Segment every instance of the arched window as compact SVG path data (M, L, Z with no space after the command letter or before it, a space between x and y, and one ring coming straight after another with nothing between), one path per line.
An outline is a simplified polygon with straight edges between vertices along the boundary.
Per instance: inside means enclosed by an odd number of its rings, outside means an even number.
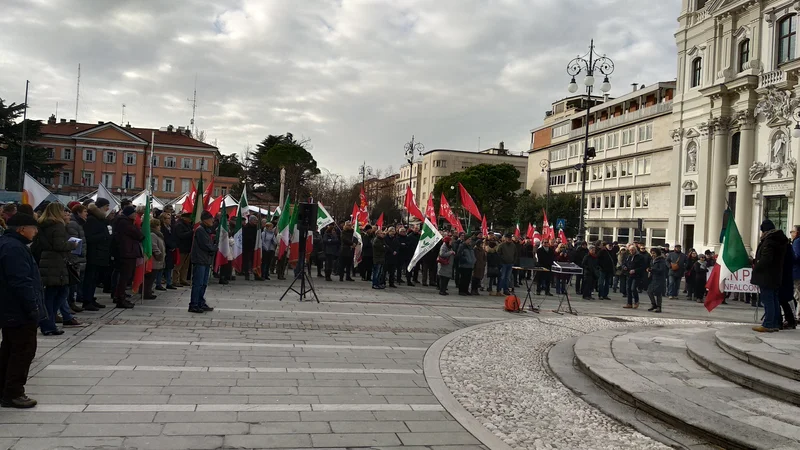
M746 39L739 44L739 72L745 71L745 63L749 62L750 44L750 40Z
M691 87L695 87L699 86L701 82L702 66L702 59L698 57L692 61L691 70Z
M797 15L791 15L781 20L778 24L778 65L789 61L795 58L796 46L797 22Z
M739 165L739 157L741 136L741 132L735 132L731 137L730 165Z

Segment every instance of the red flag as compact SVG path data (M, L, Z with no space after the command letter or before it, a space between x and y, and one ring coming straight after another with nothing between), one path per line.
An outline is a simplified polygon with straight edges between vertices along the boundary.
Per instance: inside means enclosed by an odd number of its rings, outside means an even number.
M214 179L212 176L212 179L205 191L203 199L203 202L204 210L208 210L209 208L209 204L211 196L213 192ZM220 197L225 197L221 195Z
M538 231L534 230L533 237L534 238L532 238L534 242L537 240L539 240L541 243L542 238L541 234Z
M384 213L381 213L381 214L377 220L376 225L378 229L382 229L383 228L384 218Z
M351 218L351 222L354 222L358 220L360 215L360 209L358 204L354 202L353 212L352 210Z
M568 242L567 238L563 230L561 228L559 231L559 239L560 239L562 244L566 245Z
M183 203L183 212L188 213L192 213L193 211L196 194L196 190L193 179L191 182L191 187L189 192Z
M224 197L225 196L221 195L213 201L209 206L207 210L214 216L216 217L222 207L222 206L224 199Z
M407 187L405 199L404 206L408 211L412 215L424 223L424 217L422 213L419 209L414 200L412 191L410 187Z
M431 195L429 198L426 209L425 214L426 216L433 226L438 228L438 224L433 200Z
M514 233L514 237L519 238L521 235L519 224L520 223L517 223L515 229Z
M460 182L458 184L459 186L461 203L464 208L479 220L481 220L482 216L477 206L470 195Z
M463 232L463 228L460 222L453 212L443 193L442 193L441 197L440 210L440 216L446 219L451 225L455 229L460 232Z
M364 189L363 190L363 186L360 191L359 199L360 205L359 205L361 210L366 211L368 204Z
M549 236L551 240L554 240L556 237L555 230L553 225L550 225L549 230Z
M542 213L543 211L543 230L542 234L544 239L550 239L555 237L554 235L550 237L550 228L546 212L543 208Z
M203 193L203 181L202 176L199 182L198 187L195 191L195 197L193 198L194 206L191 214L192 214L193 229L197 229L200 225L202 220L201 219L202 213L204 210L203 204L204 204L202 197ZM201 196L198 201L197 196Z
M531 223L529 221L528 228L526 234L526 238L529 239L533 239L534 229Z
M488 230L487 223L485 215L484 215L482 219L481 228L481 232L484 237L487 237L488 235Z
M228 210L227 214L229 219L233 218L233 217L237 216L238 212L238 206Z

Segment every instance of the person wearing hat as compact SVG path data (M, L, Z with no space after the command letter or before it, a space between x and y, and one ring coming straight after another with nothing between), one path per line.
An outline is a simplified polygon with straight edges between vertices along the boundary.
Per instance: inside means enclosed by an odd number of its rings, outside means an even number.
M84 275L83 291L81 296L84 309L91 311L102 309L106 306L99 303L95 297L95 292L98 281L103 281L110 277L112 236L108 230L109 222L107 218L110 207L110 201L104 198L99 198L88 206L88 214L83 227L86 240L86 267Z
M28 246L32 242L39 232L36 219L27 214L17 213L7 220L8 229L0 238L0 327L2 331L2 341L0 341L0 407L29 408L36 406L37 401L26 396L24 387L26 383L30 366L35 356L37 345L37 324L47 316L43 301L44 295L38 267Z
M497 253L500 257L501 261L501 270L500 279L498 283L498 289L502 289L503 295L510 295L511 288L513 287L512 272L513 266L517 256L517 251L516 244L512 241L513 236L511 233L507 233L504 238L503 242L497 247Z
M119 277L113 293L114 302L118 308L133 308L133 303L129 302L126 297L126 287L132 281L135 271L137 259L143 257L141 243L144 237L141 231L134 223L134 216L136 213L136 207L130 205L123 208L120 216L117 216L113 228L113 233L117 248L116 258Z
M207 287L211 269L217 250L217 246L215 245L211 236L213 233L213 215L207 211L203 211L201 215L201 224L195 232L190 255L191 262L193 266L192 279L192 287L189 307L188 311L194 313L201 313L214 310L206 303L205 296L205 292Z
M781 287L783 272L784 257L787 247L788 239L782 230L776 228L771 220L765 219L760 226L761 235L755 256L751 283L758 286L760 290L760 299L764 307L764 319L761 326L752 327L755 332L772 332L779 331L781 327L781 314L779 298L779 291Z
M439 251L438 266L437 272L439 283L439 295L449 295L447 291L447 286L453 275L453 262L455 254L451 246L451 236L445 236L442 240L443 243Z
M242 265L241 269L246 281L250 279L250 275L254 272L253 261L254 261L255 245L259 231L257 215L252 214L247 217L247 222L242 228ZM260 276L254 273L254 277L258 281L262 280Z
M191 213L182 213L180 220L174 225L174 234L178 241L179 259L179 263L174 266L172 279L173 285L187 287L191 286L188 280L188 273L190 262L190 253L192 249L192 245L194 236L194 231L192 221Z

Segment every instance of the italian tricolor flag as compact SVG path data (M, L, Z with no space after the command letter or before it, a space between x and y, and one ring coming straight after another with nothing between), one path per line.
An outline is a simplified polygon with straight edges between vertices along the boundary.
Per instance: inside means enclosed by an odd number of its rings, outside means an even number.
M144 237L142 244L143 257L138 259L132 283L132 291L135 293L143 292L143 286L145 274L152 272L152 247L151 224L151 194L146 195L146 205L142 221L141 231Z
M278 254L278 259L282 258L289 247L291 238L292 220L290 197L288 195L281 211L277 228L278 228L279 243Z
M247 203L245 190L243 190L237 210L237 215L234 233L234 245L232 251L233 256L232 263L234 269L238 272L242 272L243 258L243 234L244 218L243 214L246 210L248 205Z
M706 309L710 312L716 307L724 301L724 284L726 279L741 269L746 268L751 266L749 258L741 236L734 220L733 213L728 210L728 220L725 228L725 232L720 249L720 256L714 266L707 282L706 287L708 294L704 303Z
M233 259L231 246L230 246L228 222L227 218L223 216L219 222L219 226L217 235L218 239L218 251L216 255L214 267L217 272L220 267L226 264Z
M192 217L193 228L196 230L201 224L201 215L204 210L203 191L203 181L202 176L199 180L193 206Z

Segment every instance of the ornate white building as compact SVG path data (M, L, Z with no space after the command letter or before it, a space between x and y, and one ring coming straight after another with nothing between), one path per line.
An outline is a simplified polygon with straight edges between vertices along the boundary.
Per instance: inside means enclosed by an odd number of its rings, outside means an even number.
M676 38L678 49L678 67L677 90L673 104L673 128L671 132L674 147L668 239L699 250L718 248L727 205L734 211L736 223L748 249L754 249L758 242L759 226L764 218L769 218L785 232L800 221L800 206L794 201L800 182L797 176L796 159L800 141L792 135L800 115L800 53L797 48L798 19L800 0L684 0Z

